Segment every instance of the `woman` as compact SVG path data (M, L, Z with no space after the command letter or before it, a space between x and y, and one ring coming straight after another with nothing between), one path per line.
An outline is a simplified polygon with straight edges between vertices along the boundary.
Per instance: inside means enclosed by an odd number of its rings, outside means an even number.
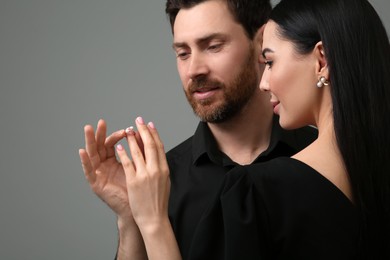
M390 48L386 32L378 16L367 0L282 0L274 9L264 31L263 54L266 66L260 88L271 93L271 100L275 113L279 114L282 127L290 129L312 124L318 128L319 136L312 144L291 158L279 158L267 163L237 168L229 173L224 184L198 227L192 246L190 259L358 259L389 259L390 237L390 93ZM155 251L158 238L144 230L151 230L161 222L167 223L166 202L169 191L168 173L162 146L155 128L137 124L145 146L145 158L138 146L134 132L130 131L128 137L134 163L127 163L125 168L130 202L134 217L141 231L149 255ZM140 196L146 187L152 196L146 207ZM221 229L217 236L210 236L206 242L204 238L210 228ZM123 149L119 147L118 154L122 161L129 161ZM163 242L175 246L174 240L170 234ZM169 251L178 259L177 247L173 246ZM164 224L157 234L166 229L171 234L169 224Z
M378 16L368 1L345 0L341 1L312 1L299 0L295 1L282 1L273 12L264 34L263 53L268 68L264 73L261 88L272 91L271 101L276 105L274 110L280 114L280 122L283 128L293 128L308 124L317 125L319 132L319 138L311 145L293 157L300 162L290 160L291 165L303 163L310 167L309 171L318 172L338 188L354 205L358 214L360 249L369 256L377 254L383 257L385 250L389 248L390 170L389 158L390 130L390 51L388 38L385 30Z

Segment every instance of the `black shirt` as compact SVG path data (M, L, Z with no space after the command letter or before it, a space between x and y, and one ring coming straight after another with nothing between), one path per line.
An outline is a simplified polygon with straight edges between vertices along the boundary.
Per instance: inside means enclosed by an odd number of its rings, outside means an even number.
M347 197L331 182L311 167L300 161L286 157L280 157L267 162L243 167L239 166L228 173L221 187L216 193L211 204L204 213L197 226L187 259L198 260L217 259L222 260L251 259L264 260L292 259L341 260L358 259L359 223L357 209Z
M216 195L224 179L227 172L239 164L234 162L226 155L219 151L216 141L206 123L200 122L194 135L168 152L167 155L170 171L171 181L171 189L169 203L169 216L183 259L187 259L190 247L199 222L207 208L211 205L213 199ZM253 163L264 162L280 156L290 156L305 147L315 139L317 135L317 131L313 128L307 127L291 131L285 131L279 126L277 116L274 119L270 143L268 149L259 155Z

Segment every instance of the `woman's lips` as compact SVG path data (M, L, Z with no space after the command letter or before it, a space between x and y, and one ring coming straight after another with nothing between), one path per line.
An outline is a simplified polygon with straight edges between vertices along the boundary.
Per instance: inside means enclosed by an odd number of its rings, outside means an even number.
M275 114L279 114L279 106L280 102L278 101L274 101L272 100L270 101L273 107L273 110Z

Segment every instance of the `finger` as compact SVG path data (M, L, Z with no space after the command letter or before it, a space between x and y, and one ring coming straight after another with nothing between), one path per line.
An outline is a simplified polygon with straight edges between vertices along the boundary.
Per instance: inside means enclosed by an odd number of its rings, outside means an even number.
M138 117L136 120L137 127L144 147L145 161L147 165L152 166L156 164L159 165L159 160L156 143L155 142L148 128L145 124L142 118L143 117Z
M135 131L132 129L129 130L127 134L127 139L130 150L131 156L136 169L136 172L139 173L145 172L146 165L145 164L144 154L142 152L139 146L138 145L135 135Z
M116 156L115 155L115 151L114 146L122 139L126 136L125 132L126 131L122 129L113 133L109 136L106 138L105 143L106 151L106 155L108 158Z
M126 177L126 180L130 180L135 174L135 170L133 162L132 162L128 156L126 151L122 145L120 144L119 143L116 147L117 153L120 160L124 169Z
M134 131L134 127L133 126L129 126L131 127L126 128L125 132L127 133L125 134L134 134L139 148L141 151L143 155L144 156L145 156L144 151L144 146L140 135L139 132Z
M95 174L94 173L93 168L88 155L85 149L79 149L79 154L83 170L85 177L87 180L91 185L95 182L96 178Z
M135 132L135 137L138 145L143 155L144 155L144 145L143 143L139 132Z
M101 162L102 161L106 159L106 149L104 145L106 137L106 124L104 120L100 119L97 125L96 136L96 138L97 150L100 157Z
M160 163L160 167L163 167L163 169L168 169L168 163L167 163L165 150L163 142L162 142L157 130L153 122L149 122L147 126L148 126L150 133L154 140L157 148L157 152L159 159Z
M154 140L155 144L157 145L159 156L162 155L165 157L165 149L157 130L153 122L149 122L147 126L148 126L149 130L149 131L151 135Z
M89 157L93 169L97 169L100 164L100 157L97 151L97 146L94 131L93 127L89 125L87 125L84 127L85 137L86 151Z

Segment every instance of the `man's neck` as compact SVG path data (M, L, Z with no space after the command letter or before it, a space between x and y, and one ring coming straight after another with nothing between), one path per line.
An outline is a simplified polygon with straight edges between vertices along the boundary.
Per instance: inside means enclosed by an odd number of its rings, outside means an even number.
M220 151L224 153L237 163L243 165L251 164L258 156L260 154L268 148L270 141L272 129L272 122L273 114L272 107L269 102L269 96L265 97L262 92L261 95L256 95L243 109L243 110L234 117L227 121L222 123L207 123L219 147Z

